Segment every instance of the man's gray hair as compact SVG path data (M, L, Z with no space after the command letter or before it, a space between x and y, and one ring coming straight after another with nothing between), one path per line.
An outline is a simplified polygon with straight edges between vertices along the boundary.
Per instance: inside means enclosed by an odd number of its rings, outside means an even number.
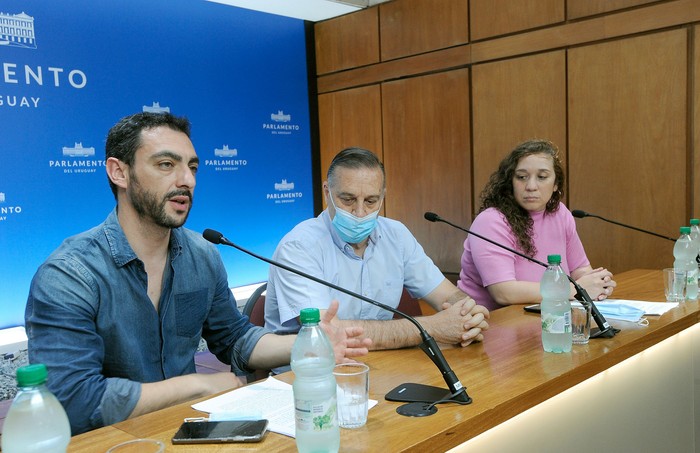
M385 188L386 178L384 166L377 156L372 151L357 147L351 147L342 150L335 156L329 167L327 174L327 178L329 186L334 186L334 179L337 168L361 169L362 168L374 169L378 168L381 170L383 179L383 188Z

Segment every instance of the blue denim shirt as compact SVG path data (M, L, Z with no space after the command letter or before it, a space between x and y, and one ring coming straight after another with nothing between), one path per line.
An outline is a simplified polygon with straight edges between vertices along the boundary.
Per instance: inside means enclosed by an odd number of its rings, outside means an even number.
M30 363L45 363L48 369L48 387L60 400L67 412L74 434L121 421L130 416L140 396L141 383L155 382L196 372L194 358L201 336L206 340L209 348L222 362L232 365L232 371L240 373L251 372L247 364L255 344L268 331L252 325L238 310L228 285L226 272L217 249L195 232L182 228L172 229L169 254L158 312L147 295L147 277L143 262L137 258L118 222L115 209L101 225L64 241L39 268L32 281L25 314Z

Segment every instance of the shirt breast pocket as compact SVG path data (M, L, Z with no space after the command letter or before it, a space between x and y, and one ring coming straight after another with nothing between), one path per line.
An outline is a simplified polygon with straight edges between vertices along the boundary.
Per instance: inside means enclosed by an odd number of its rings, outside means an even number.
M386 278L382 281L380 289L376 292L376 300L386 305L396 308L399 303L403 289L403 280L395 278ZM370 319L387 320L392 319L393 313L389 311L379 308L363 302L363 316L364 319Z
M207 298L208 291L205 288L197 291L186 293L176 294L174 298L175 304L175 309L176 331L178 336L189 337L200 335L208 307Z

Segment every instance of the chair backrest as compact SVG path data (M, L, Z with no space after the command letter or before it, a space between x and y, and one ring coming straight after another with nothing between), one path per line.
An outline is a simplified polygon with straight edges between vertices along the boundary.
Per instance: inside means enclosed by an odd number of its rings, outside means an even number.
M264 317L265 295L263 293L266 291L267 283L265 282L258 287L251 295L248 299L243 309L242 313L247 316L248 316L251 323L258 326L264 326L265 322ZM254 372L247 375L247 381L248 383L267 378L270 374L270 370L255 370Z
M263 293L266 291L267 283L265 282L254 291L248 299L243 309L243 314L249 317L251 323L258 326L265 326L264 316L265 295Z
M413 317L422 316L422 311L420 305L419 300L412 297L408 291L404 288L399 304L397 307L398 310ZM398 315L394 314L394 318L402 318Z

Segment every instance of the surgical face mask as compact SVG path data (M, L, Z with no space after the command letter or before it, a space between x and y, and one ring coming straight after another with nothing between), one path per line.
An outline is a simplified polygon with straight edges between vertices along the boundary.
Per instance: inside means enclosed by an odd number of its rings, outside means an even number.
M330 200L335 210L335 214L332 220L332 224L335 228L342 240L349 243L354 244L360 243L369 236L376 226L377 218L379 213L379 209L361 218L341 209L338 209L334 202L333 196L329 189Z
M644 310L628 305L617 303L598 302L596 305L602 315L606 318L627 321L645 325L644 324L647 318L643 318L645 313Z

